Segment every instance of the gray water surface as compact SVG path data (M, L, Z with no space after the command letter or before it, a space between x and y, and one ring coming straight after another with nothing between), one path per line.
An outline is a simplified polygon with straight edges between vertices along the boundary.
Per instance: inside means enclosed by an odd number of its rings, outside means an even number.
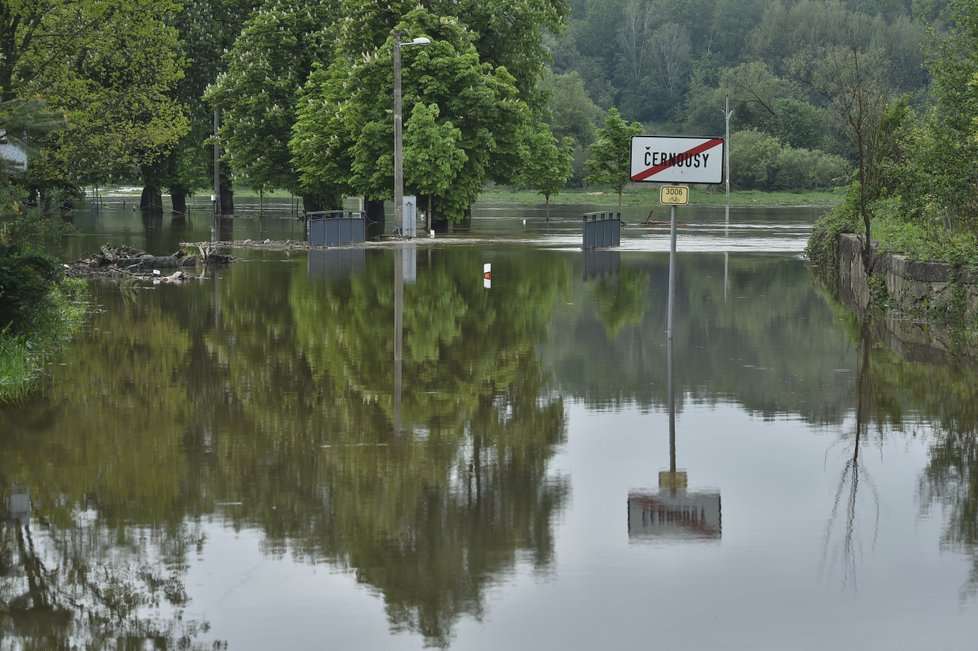
M884 347L815 283L801 253L816 209L740 210L687 209L679 234L673 346L667 346L668 230L633 226L643 208L630 209L620 250L582 253L576 208L540 220L540 209L479 204L470 230L392 244L307 253L235 250L241 260L184 285L131 288L92 282L92 317L33 399L0 412L0 648L110 647L125 639L244 649L787 649L973 649L978 635L978 400L974 368L911 365ZM166 254L183 242L209 239L213 224L206 212L148 222L119 206L77 218L81 232L65 245L70 255L85 255L107 240ZM279 218L236 217L225 239L302 239L301 221ZM403 346L398 365L393 341L400 321ZM483 287L483 263L492 263L492 287Z

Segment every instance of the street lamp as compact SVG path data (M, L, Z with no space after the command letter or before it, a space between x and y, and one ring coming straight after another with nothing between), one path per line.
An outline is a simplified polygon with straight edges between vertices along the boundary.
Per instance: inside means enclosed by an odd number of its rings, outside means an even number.
M401 48L416 45L426 45L431 42L429 38L423 37L418 37L406 42L401 42L402 32L397 30L394 35L393 63L394 67L394 221L395 230L399 235L403 232L403 148L402 115L401 71Z

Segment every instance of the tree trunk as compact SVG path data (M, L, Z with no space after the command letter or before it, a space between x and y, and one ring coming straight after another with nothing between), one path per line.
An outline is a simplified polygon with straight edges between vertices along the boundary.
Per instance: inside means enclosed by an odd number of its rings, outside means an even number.
M324 210L322 203L318 199L304 194L302 197L303 213L318 212Z
M230 182L222 182L220 193L220 199L221 215L233 215L234 211L233 190L230 185Z
M148 212L162 212L162 193L159 187L148 183L142 190L139 207L141 211Z
M173 213L178 213L183 215L187 215L187 188L184 186L175 186L170 189L171 203L172 204L171 209Z
M385 221L384 202L381 201L364 198L364 208L367 225L367 238L379 236L385 234Z
M467 231L471 230L472 216L471 211L471 207L465 209L461 220L453 225L453 231Z

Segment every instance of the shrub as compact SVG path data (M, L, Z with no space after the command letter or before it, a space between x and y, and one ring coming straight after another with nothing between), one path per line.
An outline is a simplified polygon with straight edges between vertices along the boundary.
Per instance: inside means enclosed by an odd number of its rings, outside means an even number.
M849 178L850 165L841 157L818 150L791 147L783 144L775 137L758 131L747 130L733 135L731 146L731 182L738 188L768 190L800 190L823 189L844 185Z
M50 307L51 291L60 274L60 267L55 259L41 252L24 250L17 246L0 246L0 331L19 333L27 331L32 325L36 317L44 313Z

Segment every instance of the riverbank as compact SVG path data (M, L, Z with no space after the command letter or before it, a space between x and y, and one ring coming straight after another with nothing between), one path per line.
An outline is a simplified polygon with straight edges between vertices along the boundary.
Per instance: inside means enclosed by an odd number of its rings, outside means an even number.
M0 404L14 402L25 397L35 386L43 375L44 366L59 352L81 326L86 312L85 298L87 290L86 284L80 280L63 280L52 286L43 314L38 314L26 331L16 335L8 331L0 332Z
M861 318L875 313L890 348L899 351L908 359L933 361L959 357L978 358L978 266L915 260L905 255L889 252L883 246L875 245L868 274L862 259L862 237L851 233L841 233L815 229L806 254L816 267L817 273L841 303Z
M783 207L832 206L841 203L844 198L843 189L822 191L776 192L767 192L752 190L735 190L731 192L730 205L736 207ZM550 205L604 205L617 208L618 198L614 192L605 188L575 188L564 190L550 198ZM541 195L531 190L522 190L497 186L483 189L478 202L516 203L543 206L546 202ZM622 196L622 206L643 206L652 203L658 204L658 185L643 186L634 185L625 189ZM726 205L726 196L722 186L710 186L706 187L690 186L690 204L695 205ZM141 189L133 186L99 189L100 197L139 197ZM285 190L270 190L263 193L262 198L267 201L279 201L295 198ZM234 190L235 198L257 199L259 194L249 188L239 187Z
M768 192L751 190L731 191L730 205L734 207L782 207L833 206L842 202L844 195L842 191ZM618 198L613 191L605 189L568 189L550 198L550 205L590 205L599 204L617 208ZM484 189L478 201L497 202L507 202L544 205L545 201L542 196L529 190L522 191L499 187ZM625 189L622 195L622 206L658 205L659 197L658 186L632 186ZM704 187L690 186L690 205L726 205L726 196L722 186Z

